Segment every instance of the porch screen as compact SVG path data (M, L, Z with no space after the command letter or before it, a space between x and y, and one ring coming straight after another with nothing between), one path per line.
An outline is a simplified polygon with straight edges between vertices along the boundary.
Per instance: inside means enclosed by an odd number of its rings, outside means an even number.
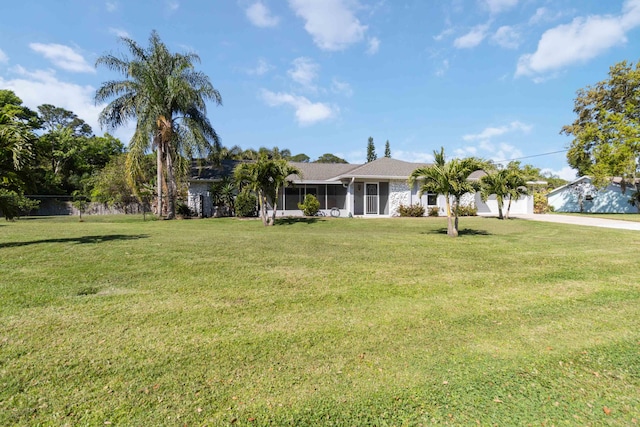
M346 209L346 201L347 189L340 185L327 185L327 204L326 209L330 209L334 207L341 209Z

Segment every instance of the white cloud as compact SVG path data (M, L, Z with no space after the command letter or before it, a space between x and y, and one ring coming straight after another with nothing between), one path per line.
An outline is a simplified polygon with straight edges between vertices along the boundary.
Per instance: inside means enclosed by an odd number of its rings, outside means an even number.
M487 141L495 137L503 135L509 133L518 131L524 133L529 132L533 127L518 121L513 121L507 125L498 127L487 127L481 132L477 134L468 134L463 136L463 140L468 141ZM493 147L487 146L487 149L491 149Z
M82 55L81 55L68 46L57 44L50 44L32 43L28 46L33 50L41 54L52 62L56 66L65 70L75 72L86 72L95 73L95 69L86 62Z
M495 14L503 12L517 5L518 0L483 0L483 2L492 14Z
M436 70L435 74L437 77L441 77L445 75L448 70L450 65L448 59L444 59L442 62L440 67Z
M335 51L343 50L355 43L362 41L367 28L354 15L352 10L357 4L349 0L289 0L289 4L297 16L305 20L305 29L312 37L316 45L322 50Z
M418 152L412 151L392 150L392 157L395 159L416 163L432 163L434 160L433 153Z
M575 18L571 23L558 26L546 31L539 40L536 53L522 55L518 60L516 76L533 76L553 72L576 63L584 63L613 47L627 42L626 32L640 25L640 0L629 0L624 3L622 14L618 16L602 15Z
M273 107L284 105L288 105L294 108L297 122L301 125L310 125L334 117L338 112L337 108L328 105L324 103L314 103L304 97L286 93L276 93L263 89L260 95L266 104Z
M94 133L99 134L101 130L98 121L98 117L105 105L94 105L95 88L89 85L83 86L60 80L53 70L43 70L29 71L20 66L16 66L11 70L19 76L13 79L5 79L0 75L0 87L12 90L22 99L25 105L34 110L41 104L50 104L70 110L76 114L92 127ZM135 128L135 122L127 125L112 133L126 145L130 140Z
M380 44L380 40L376 37L371 37L373 38L369 38L368 43L367 54L372 55L376 54L378 52Z
M169 13L171 13L175 11L180 7L180 3L176 0L166 0L165 3L166 7L166 11Z
M466 48L473 48L479 45L484 39L487 35L489 25L483 24L484 25L479 25L473 28L466 34L455 39L454 42L454 47L461 49Z
M256 67L251 69L246 70L247 74L252 75L261 76L265 74L274 68L265 60L261 58L260 58Z
M264 28L273 27L277 26L279 22L279 17L272 15L270 11L261 1L257 1L249 6L245 11L246 16L252 24L258 27Z
M122 38L130 38L130 34L125 30L117 28L110 27L108 30L110 33Z
M117 10L118 8L118 3L115 1L107 1L105 4L105 6L108 12L113 12Z
M349 84L350 83L344 82L343 82L335 78L333 78L331 88L332 92L343 95L347 97L351 97L353 94L353 90Z
M455 31L454 27L448 26L450 27L445 28L442 32L432 38L436 41L440 41L448 37L454 33Z
M550 174L561 178L568 181L574 181L577 177L577 171L569 166L566 166L559 170L555 170L548 168L542 169L540 173L546 174Z
M289 69L287 73L291 79L306 89L314 91L317 89L313 83L317 79L319 66L309 58L305 57L299 57L292 62L293 68Z
M9 59L9 58L5 53L5 52L0 49L0 63L7 63Z
M517 49L520 44L520 34L514 27L510 26L501 26L492 37L492 40L500 46L507 49Z

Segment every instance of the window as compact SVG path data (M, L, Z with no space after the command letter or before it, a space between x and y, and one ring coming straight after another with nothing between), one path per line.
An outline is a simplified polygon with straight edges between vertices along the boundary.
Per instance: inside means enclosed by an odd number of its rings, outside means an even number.
M427 194L427 206L436 206L437 204L437 194L436 194L431 193Z

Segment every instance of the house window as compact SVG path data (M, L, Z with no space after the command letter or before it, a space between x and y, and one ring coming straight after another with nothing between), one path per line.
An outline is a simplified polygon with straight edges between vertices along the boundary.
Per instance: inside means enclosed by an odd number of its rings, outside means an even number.
M430 193L428 194L427 195L427 206L437 206L437 194Z

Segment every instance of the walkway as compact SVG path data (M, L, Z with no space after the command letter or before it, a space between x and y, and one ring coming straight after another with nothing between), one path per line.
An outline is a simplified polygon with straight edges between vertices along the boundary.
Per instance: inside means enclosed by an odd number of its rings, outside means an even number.
M512 217L527 220L549 222L598 227L620 229L640 231L640 222L606 219L592 217L550 214L532 214L526 215L512 215Z

